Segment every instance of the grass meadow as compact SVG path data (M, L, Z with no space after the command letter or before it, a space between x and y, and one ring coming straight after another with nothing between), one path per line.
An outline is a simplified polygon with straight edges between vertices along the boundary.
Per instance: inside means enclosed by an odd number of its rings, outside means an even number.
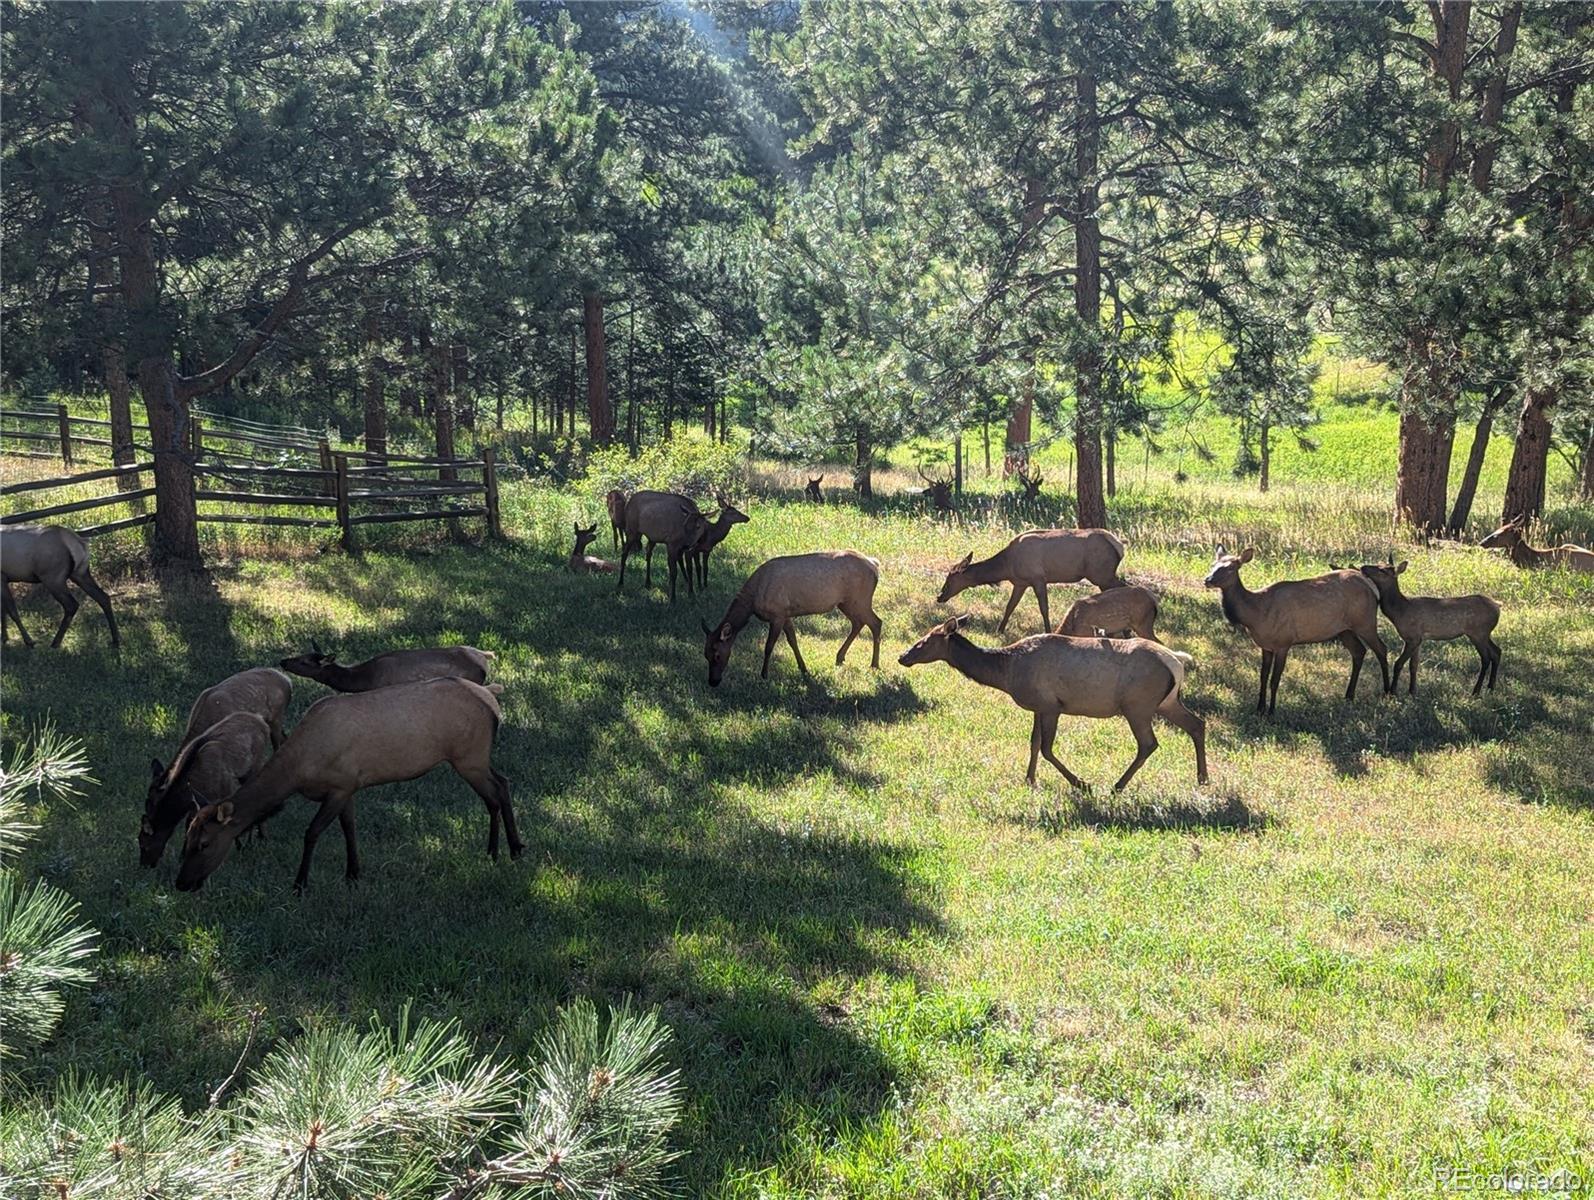
M1112 519L1129 544L1125 574L1162 594L1161 636L1196 659L1185 698L1207 721L1213 783L1197 790L1188 738L1160 725L1161 748L1121 796L1105 791L1134 753L1123 722L1064 722L1057 751L1096 791L1076 796L1053 771L1025 787L1028 715L940 664L905 670L895 658L947 611L933 601L949 563L1000 548L1013 524L996 508L971 520L935 521L909 502L798 504L798 471L754 471L741 525L717 554L708 596L695 599L563 572L571 519L602 516L595 497L523 483L504 488L506 543L376 540L354 556L294 538L227 545L206 585L162 591L142 575L122 534L106 540L104 568L126 641L113 655L100 614L86 606L61 651L7 649L1 697L8 739L47 719L84 739L100 783L77 801L44 809L27 865L73 893L102 937L97 976L32 1069L143 1078L197 1106L234 1065L256 1009L266 1045L317 1025L399 1013L455 1018L485 1053L521 1054L564 1000L632 996L663 1011L690 1099L678 1141L684 1192L726 1196L1397 1196L1433 1193L1439 1170L1567 1169L1594 1179L1594 686L1594 580L1520 570L1468 544L1405 545L1410 593L1486 591L1504 604L1500 689L1473 700L1474 653L1466 643L1425 646L1420 695L1379 696L1376 674L1346 703L1347 657L1337 645L1293 653L1272 721L1252 714L1258 657L1200 584L1218 540L1257 546L1250 586L1389 552L1388 484L1292 476L1282 460L1270 495L1210 474L1173 486L1169 466L1128 473ZM309 805L299 799L195 895L173 890L173 863L141 871L134 842L151 756L168 757L197 691L233 671L297 652L312 636L350 661L384 649L463 641L496 651L505 715L495 760L513 784L526 857L489 863L483 807L450 772L361 794L363 880L345 888L337 834L324 838L306 897L289 892ZM770 554L852 546L881 560L882 670L869 671L866 641L835 669L842 617L805 618L798 634L815 679L805 684L782 645L767 683L757 678L761 626L748 628L720 690L708 689L698 621L718 617L747 571ZM991 645L1005 590L964 594L976 641ZM23 598L24 620L47 639L58 611L43 593ZM1039 631L1032 597L1009 632ZM302 680L292 716L325 692Z

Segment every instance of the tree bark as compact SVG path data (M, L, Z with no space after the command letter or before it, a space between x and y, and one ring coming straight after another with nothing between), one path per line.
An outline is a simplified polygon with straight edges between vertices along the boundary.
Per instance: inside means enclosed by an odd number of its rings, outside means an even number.
M1480 115L1481 137L1472 161L1471 178L1474 187L1482 194L1489 191L1499 143L1494 133L1503 114L1509 75L1510 60L1514 52L1522 11L1522 3L1506 4L1502 11L1493 54L1494 70L1485 89Z
M1027 465L1028 448L1033 436L1034 354L1028 351L1026 357L1030 370L1024 381L1021 393L1010 413L1006 429L1004 461L1004 476ZM1024 197L1021 218L1020 241L1026 242L1037 225L1043 212L1044 182L1036 176L1027 176L1023 181ZM1018 255L1015 261L1022 261L1022 255Z
M381 326L380 317L374 306L366 311L363 328L365 354L363 390L364 441L368 462L374 465L386 465L387 431L384 394L385 372L381 352Z
M429 359L430 398L435 422L436 456L443 459L453 459L455 455L453 413L449 389L451 373L451 352L446 342L430 346ZM451 467L441 467L438 473L439 480L452 481L457 480L457 471ZM431 339L423 338L423 344Z
M1087 343L1075 358L1076 407L1075 440L1077 465L1076 522L1080 528L1101 527L1107 522L1102 486L1101 442L1100 356L1095 344L1100 322L1100 234L1097 216L1099 197L1097 176L1100 132L1098 118L1095 77L1086 71L1076 75L1076 165L1079 182L1075 219L1075 309Z
M872 447L863 431L856 432L855 449L854 486L860 498L865 500L873 498L872 481Z
M1447 527L1452 536L1458 536L1470 518L1470 511L1474 501L1482 466L1485 460L1495 417L1505 403L1510 393L1509 389L1501 388L1490 395L1484 404L1474 430L1468 458Z
M1579 479L1579 500L1586 503L1594 499L1594 422L1591 422L1583 449L1581 468Z
M1266 419L1260 423L1259 434L1259 491L1266 493L1270 486L1270 424Z
M477 397L471 383L469 349L463 341L456 341L452 347L452 368L455 421L460 428L474 430L476 422L475 406Z
M1107 497L1114 497L1116 493L1116 430L1109 426L1105 431L1104 439L1105 447L1105 493Z
M606 373L603 301L601 295L589 290L583 296L583 318L585 337L587 376L587 403L592 439L596 444L606 446L613 440L614 420L609 404Z
M1548 458L1552 431L1550 414L1558 399L1554 386L1542 386L1527 390L1518 421L1515 444L1509 469L1502 512L1502 522L1541 514L1544 506Z

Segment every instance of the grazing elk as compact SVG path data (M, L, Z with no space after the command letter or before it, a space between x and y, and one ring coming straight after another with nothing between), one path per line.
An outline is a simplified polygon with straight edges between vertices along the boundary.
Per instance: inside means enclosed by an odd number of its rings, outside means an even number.
M953 511L954 506L952 490L952 481L948 479L933 478L925 474L922 466L917 469L921 478L928 486L919 493L930 500L931 506L935 511L944 513Z
M597 524L583 529L578 522L574 522L575 545L567 561L567 569L575 573L589 574L598 573L613 573L618 569L614 563L585 553L585 548L598 538Z
M310 653L281 660L280 665L284 671L322 683L338 692L353 693L444 677L460 678L478 684L484 684L495 653L465 646L390 651L351 666L341 666L312 639Z
M1007 693L1014 703L1034 714L1027 779L1034 786L1039 758L1043 756L1078 790L1087 786L1055 756L1054 743L1060 715L1103 719L1122 715L1136 738L1138 754L1114 786L1114 791L1124 788L1159 745L1153 730L1153 717L1160 716L1190 734L1195 750L1198 784L1208 782L1204 721L1185 707L1180 698L1188 658L1158 644L1138 639L1121 640L1035 635L993 651L977 647L958 631L969 619L960 615L933 628L898 659L904 667L944 660L971 680Z
M496 684L490 688L458 678L435 678L366 692L325 697L310 707L276 755L226 802L204 805L189 824L176 885L182 891L194 891L225 861L239 835L280 810L292 794L299 793L320 805L306 832L294 889L302 892L307 882L315 844L331 820L338 819L346 842L346 879L354 881L360 872L354 817L354 794L367 787L416 778L445 762L479 794L490 815L488 855L497 859L500 820L505 829L512 858L522 854L507 779L491 767L491 749L501 717Z
M805 499L809 502L823 504L824 500L821 487L824 475L808 479L804 491Z
M1447 640L1466 636L1480 655L1480 670L1471 694L1479 695L1487 676L1489 690L1493 690L1502 652L1491 636L1500 618L1500 605L1483 594L1449 598L1406 597L1401 590L1399 576L1407 570L1409 562L1395 563L1392 554L1388 565L1368 564L1359 569L1379 590L1381 608L1403 639L1404 645L1390 673L1397 688L1403 666L1410 662L1408 694L1415 695L1419 648L1424 640Z
M937 602L944 604L969 587L1007 582L1012 584L1012 592L997 631L1003 632L1025 589L1034 589L1046 631L1051 632L1047 588L1050 583L1072 583L1086 578L1103 590L1127 586L1117 573L1126 549L1118 536L1101 529L1037 530L1020 533L993 557L974 563L971 553L951 568Z
M642 550L644 538L647 542L645 587L651 587L651 556L656 545L665 544L667 551L670 584L669 597L673 604L675 597L677 572L684 554L700 540L707 522L692 500L682 495L655 491L638 491L627 502L624 515L625 537L621 552L620 573L616 591L623 590L627 562L631 554ZM689 594L695 594L692 574L688 570L686 580Z
M63 617L50 646L59 647L80 605L67 586L71 581L99 605L106 617L113 647L120 647L119 633L109 598L91 575L87 543L73 531L57 526L18 524L6 526L0 536L0 589L3 593L3 610L0 614L0 641L6 637L5 618L15 624L26 648L34 644L22 623L12 589L12 583L41 584L63 608Z
M283 720L292 692L292 679L281 670L273 668L252 668L237 673L201 692L192 707L179 749L224 718L235 713L248 713L259 717L267 723L273 750L284 740Z
M1133 636L1160 643L1154 629L1158 608L1156 598L1147 589L1136 586L1123 586L1082 598L1073 604L1055 632L1065 636L1080 637L1094 636L1098 630L1105 636L1115 638Z
M151 868L156 867L173 832L207 803L227 800L264 765L273 742L271 726L258 715L248 712L232 712L187 741L168 767L155 758L151 760L151 777L138 839L141 865Z
M1524 568L1542 568L1562 566L1575 571L1594 572L1594 551L1569 543L1543 551L1530 545L1525 536L1525 518L1518 517L1495 530L1480 541L1480 547L1505 549L1514 564Z
M619 552L624 528L624 513L628 497L620 489L612 489L605 495L605 504L611 524L611 532L614 552Z
M1352 699L1366 653L1370 648L1379 659L1385 694L1392 691L1386 648L1378 632L1379 589L1359 571L1344 569L1310 579L1279 582L1252 593L1240 580L1240 568L1254 558L1254 549L1248 547L1239 555L1231 555L1220 545L1212 568L1203 583L1220 591L1223 612L1229 623L1243 627L1262 652L1257 712L1271 714L1275 711L1277 692L1289 650L1292 646L1337 640L1351 653L1352 665L1345 698Z
M754 615L769 624L760 678L768 678L770 659L779 636L783 631L801 673L809 676L795 637L793 618L839 609L853 625L836 656L837 667L843 664L848 650L864 626L871 630L873 641L872 667L878 668L882 623L872 604L879 577L879 562L853 551L831 551L779 557L766 561L749 576L716 628L702 622L710 686L719 685L737 636Z
M702 535L691 551L688 563L688 571L696 571L697 583L700 588L706 588L708 579L708 559L714 548L726 538L734 525L747 522L751 519L721 496L716 496L721 507L714 521L707 524Z

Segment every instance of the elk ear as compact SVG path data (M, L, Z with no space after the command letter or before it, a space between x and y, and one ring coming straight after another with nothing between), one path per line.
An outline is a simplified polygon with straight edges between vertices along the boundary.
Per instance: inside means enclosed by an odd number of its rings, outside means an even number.
M1221 558L1227 555L1228 552L1225 544L1219 543L1216 547L1215 554L1217 558Z
M733 636L733 632L729 623L722 625L719 631L719 640L727 642L731 640Z
M972 552L970 552L952 568L953 572L966 570L972 564Z
M1248 563L1254 558L1255 552L1254 547L1247 547L1240 556L1240 563Z
M226 801L218 805L216 811L216 817L219 824L224 825L228 825L232 823L234 819L234 804L230 801Z
M165 773L165 769L160 760L153 758L150 761L152 782L158 782Z
M1409 561L1403 559L1394 569L1396 574L1404 573L1409 568Z

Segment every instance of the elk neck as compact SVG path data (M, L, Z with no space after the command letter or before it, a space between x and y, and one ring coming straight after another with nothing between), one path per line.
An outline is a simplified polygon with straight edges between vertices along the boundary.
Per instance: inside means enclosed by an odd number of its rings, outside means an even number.
M1013 656L1001 650L989 650L979 647L960 634L953 632L948 639L948 660L955 669L968 678L978 683L1004 692L1008 690L1008 678Z

